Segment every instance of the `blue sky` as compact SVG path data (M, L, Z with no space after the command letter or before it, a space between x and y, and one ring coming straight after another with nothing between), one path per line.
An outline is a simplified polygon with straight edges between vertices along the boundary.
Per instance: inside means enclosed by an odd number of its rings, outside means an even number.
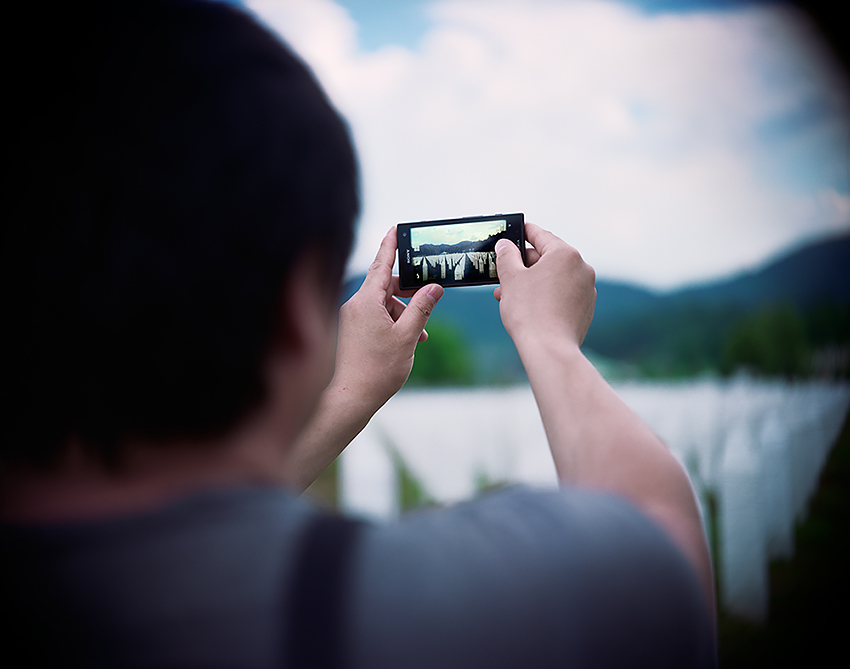
M350 272L365 271L386 228L399 221L518 211L574 244L602 276L667 289L751 269L795 246L850 229L850 177L848 173L850 98L846 76L834 67L802 18L787 6L776 2L548 0L249 0L246 4L305 58L351 126L362 167L364 210Z
M366 50L374 50L390 44L398 44L410 49L415 49L419 41L427 32L429 25L427 6L432 3L428 0L339 0L339 4L345 7L358 25L358 37L361 47ZM751 0L747 3L742 0L629 0L626 4L631 5L648 14L673 13L688 13L696 11L733 11L741 8L744 4L775 4L776 0Z

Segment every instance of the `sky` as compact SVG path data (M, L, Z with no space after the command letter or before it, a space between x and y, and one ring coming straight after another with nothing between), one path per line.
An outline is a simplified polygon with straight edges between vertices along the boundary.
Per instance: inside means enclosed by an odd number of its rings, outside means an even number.
M436 245L443 244L452 245L464 241L481 241L506 230L506 219L496 219L498 220L446 225L431 227L411 227L411 244L414 250L418 251L419 245L423 243Z
M302 55L350 126L360 161L363 208L349 274L365 272L388 228L396 222L518 212L576 246L601 278L633 282L662 291L751 270L800 245L850 230L850 86L801 15L781 3L647 0L245 0L244 4Z

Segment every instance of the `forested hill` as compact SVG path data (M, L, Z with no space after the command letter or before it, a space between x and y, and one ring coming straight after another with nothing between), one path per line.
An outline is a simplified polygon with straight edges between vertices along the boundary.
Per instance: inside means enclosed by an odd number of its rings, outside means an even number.
M768 302L787 301L794 304L799 308L805 308L819 301L828 300L846 303L850 297L850 233L838 237L812 244L770 263L759 271L742 274L729 280L680 291L675 295L679 299L724 302L746 306L755 306Z
M584 345L604 356L640 365L648 372L673 375L695 373L711 368L729 371L743 364L787 375L803 371L806 352L833 344L847 345L850 341L850 233L812 244L781 257L759 269L723 280L660 294L629 285L597 281L598 296L595 318Z
M757 270L738 274L730 278L663 293L654 292L632 284L607 281L601 278L597 282L598 297L595 321L616 321L631 314L690 305L739 307L745 309L757 308L769 303L790 303L803 310L823 300L846 304L850 300L850 233L841 236L815 243L789 254L785 255Z
M772 347L780 350L769 355L801 356L800 347L816 348L836 344L850 346L850 233L796 249L759 269L718 281L660 294L633 284L597 280L598 295L594 320L584 344L587 351L635 366L650 374L677 375L697 373L711 368L727 371L740 362L761 366L762 362L748 359ZM507 381L521 377L521 365L502 326L491 287L450 288L435 310L431 329L467 349L466 357L471 359L472 369L465 377L481 382ZM781 363L768 361L763 364L786 366L776 372L793 373L788 360ZM346 295L350 295L362 281L361 276L348 283ZM755 353L743 351L754 347L765 350ZM795 350L784 354L781 349Z

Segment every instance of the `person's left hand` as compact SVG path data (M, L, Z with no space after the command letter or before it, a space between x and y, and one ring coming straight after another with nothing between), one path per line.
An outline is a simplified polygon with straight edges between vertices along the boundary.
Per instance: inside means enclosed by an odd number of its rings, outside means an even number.
M395 226L386 235L360 289L340 309L339 329L336 366L332 384L351 398L356 397L376 410L403 386L411 372L416 344L427 339L425 327L434 306L444 293L444 289L436 284L427 285L416 291L403 291L399 289L398 277L391 274L397 246ZM411 297L407 306L398 297Z

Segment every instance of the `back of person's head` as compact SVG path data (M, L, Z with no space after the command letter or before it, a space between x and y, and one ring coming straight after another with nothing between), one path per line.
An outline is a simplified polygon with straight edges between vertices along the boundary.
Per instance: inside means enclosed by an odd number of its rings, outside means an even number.
M0 459L6 463L47 463L74 437L108 463L125 435L156 439L213 435L231 427L265 398L261 372L280 309L281 289L295 262L308 250L317 249L326 262L329 294L338 287L351 246L358 203L356 164L347 129L301 61L244 12L221 3L186 0L107 0L60 3L18 24L29 52L22 52L10 97L15 100L12 206L4 219L1 261L5 340L2 355Z

